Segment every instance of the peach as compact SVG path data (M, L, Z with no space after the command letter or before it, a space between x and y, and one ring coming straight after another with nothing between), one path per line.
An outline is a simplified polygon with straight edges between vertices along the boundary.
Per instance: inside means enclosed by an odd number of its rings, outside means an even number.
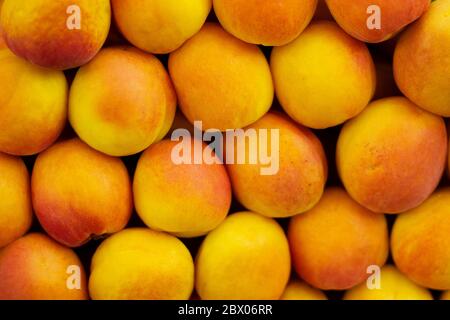
M240 212L230 216L215 230L208 234L201 246L196 259L196 289L202 300L255 300L278 299L282 294L289 279L290 271L290 259L288 242L282 229L275 220L267 218L251 212Z
M5 0L2 8L1 23L6 41L10 49L19 56L41 66L56 69L69 69L83 65L93 58L101 48L107 37L111 19L110 0Z
M97 300L187 300L192 294L194 282L194 264L191 254L181 241L174 237L164 233L142 228L134 228L122 231L105 240L98 248L93 257L91 265L91 274L89 280L89 291L92 299Z
M216 228L225 218L228 213L231 203L231 185L225 168L216 155L217 164L194 164L194 158L193 151L190 164L175 164L172 157L179 143L167 139L146 150L139 160L135 174L133 185L135 203L137 212L146 225L153 229L168 232L180 237L195 237L203 235ZM209 147L199 141L201 152L213 152L207 150Z
M310 286L306 283L301 281L295 280L297 281L291 281L287 286L280 300L327 300L326 295L321 291Z
M0 153L0 243L0 248L5 246L25 234L30 227L32 222L32 212L29 173L23 161L19 158Z
M256 45L247 44L225 32L219 25L207 23L199 33L189 40L179 49L170 55L169 64L169 69L179 100L181 110L190 122L202 121L205 129L218 129L222 131L229 129L241 128L253 123L263 116L270 108L273 100L274 94L272 79L269 66L263 54Z
M376 76L374 64L370 54L365 44L352 38L339 28L336 23L329 21L315 21L293 42L285 46L274 48L271 57L271 67L277 96L284 110L296 121L310 128L321 129L336 126L357 115L366 107L375 92Z
M248 132L254 131L257 138L260 150L266 149L272 158L272 165L265 164L260 156L255 165L249 161L252 152L248 143L245 149L239 146L239 142L235 138L233 151L235 155L245 152L247 161L243 163L228 164L228 170L236 198L248 209L269 217L278 218L289 217L309 210L318 202L322 195L327 178L327 163L322 145L316 136L309 130L296 124L288 118L278 113L269 113L253 125L246 128ZM279 137L276 141L270 136L277 129ZM267 133L269 137L267 146L261 136ZM272 168L266 176L262 170Z
M31 233L13 242L3 249L0 254L0 300L84 300L88 298L85 272L79 259L73 251L59 244L45 235L38 233ZM70 281L73 276L74 282Z
M446 117L450 117L450 27L450 0L440 0L432 3L429 11L422 16L422 18L413 25L401 36L395 51L394 60L394 66L395 78L400 89L408 98L421 107L430 112Z
M384 213L400 213L418 206L431 195L442 177L445 165L447 152L447 137L444 119L424 111L405 98L401 97L392 97L375 101L358 117L347 123L342 129L337 145L337 165L340 176L349 194L358 202L372 211Z
M126 167L120 159L110 157L92 149L84 143L77 139L73 139L58 143L39 155L34 166L32 177L32 200L33 206L40 223L50 236L65 245L71 247L77 247L89 241L91 237L97 237L109 233L114 233L124 228L130 217L132 209L132 203L131 184Z
M441 295L441 300L450 300L450 291L447 291L445 292Z
M341 290L348 289L365 281L369 275L366 270L373 265L382 266L386 262L389 246L387 223L384 216L375 214L361 206L349 197L345 191L339 188L328 188L319 202L314 208L307 212L293 217L289 226L288 235L294 267L298 275L308 283L321 290Z
M450 188L445 188L438 191L420 206L414 209L400 215L397 219L392 230L391 241L392 254L396 265L401 272L417 283L428 288L442 290L450 290Z
M353 288L345 293L344 300L433 300L433 297L430 291L416 284L410 280L404 275L397 270L394 266L389 265L381 268L380 279L380 288L369 289L367 283L363 283Z
M169 53L177 49L187 40L197 33L203 25L211 9L212 4L212 0L143 0L139 1L131 0L112 0L112 4L115 20L120 30L127 39L135 46L145 51L157 54L164 54Z
M334 0L326 0L327 5L338 24L348 33L361 41L375 43L381 42L391 38L406 26L420 17L428 8L430 4L430 0L355 0L350 1ZM369 28L368 24L372 22L371 18L375 16L377 11L372 10L372 6L377 6L379 9L380 24L379 28Z
M0 126L2 132L0 136L0 152L21 156L39 153L49 147L59 136L66 122L67 106L67 82L63 72L46 69L34 65L17 57L9 49L1 48L0 53Z
M176 105L176 96L170 79L162 64L156 57L131 47L115 47L102 50L89 64L80 68L71 87L69 106L69 119L74 129L83 141L95 149L112 156L125 156L139 153L151 145L154 141L167 133L173 121Z
M317 6L317 0L243 0L213 0L214 10L220 22L225 29L236 37L246 42L260 45L273 46L278 46L287 44L297 38L310 22Z

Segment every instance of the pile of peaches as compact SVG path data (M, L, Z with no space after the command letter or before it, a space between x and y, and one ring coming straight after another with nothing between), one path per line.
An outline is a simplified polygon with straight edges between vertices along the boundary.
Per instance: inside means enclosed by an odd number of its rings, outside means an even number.
M324 299L450 299L450 190L447 186L448 138L445 117L450 117L450 0L68 0L1 0L0 77L0 299ZM195 121L201 121L204 130L279 129L279 169L275 175L261 175L262 163L175 164L171 134L176 129L192 130ZM202 142L205 152L211 147Z

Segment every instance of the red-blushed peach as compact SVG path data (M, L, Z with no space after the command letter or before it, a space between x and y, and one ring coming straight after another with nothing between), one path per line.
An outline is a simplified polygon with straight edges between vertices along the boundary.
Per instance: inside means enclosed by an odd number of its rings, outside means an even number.
M280 299L281 300L327 300L326 295L321 291L308 285L307 283L301 281L295 280L289 283Z
M72 139L54 145L39 155L35 163L32 174L32 203L39 222L48 234L61 243L70 247L76 247L85 243L94 237L117 232L124 228L130 217L132 209L132 196L130 179L126 167L120 159L111 157L94 150L78 139Z
M279 299L282 294L289 279L291 265L288 242L283 230L276 221L251 212L239 212L231 215L216 229L207 235L200 248L196 258L196 291L203 300L256 300Z
M398 216L393 227L391 238L391 248L394 261L399 270L412 280L421 285L428 288L442 290L450 290L450 188L445 188L438 191L420 206Z
M338 24L348 33L361 41L375 43L381 42L389 39L403 29L403 28L417 19L427 10L430 4L430 0L353 0L349 1L335 0L326 0L327 5ZM376 22L379 22L379 28L376 23ZM375 19L379 17L379 21Z
M194 163L195 142L188 144L192 151L189 157L189 163L175 163L173 158L178 146L181 146L179 142L165 140L152 146L144 152L138 163L133 181L134 199L137 212L146 225L153 229L168 232L180 237L195 237L203 235L214 229L226 218L231 204L231 188L229 179L224 165L220 163L219 158L214 154L215 164L206 163L198 164ZM212 154L213 150L198 140L201 154L208 152Z
M133 0L112 0L114 16L116 22L123 35L135 46L145 51L157 54L164 54L169 53L177 49L187 40L197 33L203 25L211 9L212 4L211 0L143 0L139 1Z
M110 0L5 0L1 11L1 22L6 42L11 50L18 55L40 66L56 69L68 69L80 66L86 63L94 57L100 49L105 41L110 27L111 15Z
M125 156L135 154L144 150L162 135L166 134L173 120L176 106L176 96L171 81L161 62L152 55L131 47L115 47L104 49L87 65L80 68L71 87L69 105L69 120L74 129L83 141L95 149L112 156Z
M388 265L381 269L380 276L380 288L369 288L367 283L363 283L347 291L344 296L344 300L433 300L433 296L429 290L416 284L400 272L394 267L394 266Z
M227 158L234 158L234 164L228 163L227 167L235 196L246 208L266 216L276 218L289 217L309 210L318 202L322 195L327 178L327 163L323 148L317 137L308 129L300 126L281 114L271 112L251 126L245 128L246 134L255 136L253 141L242 136L234 139L234 148L227 146L234 154L227 154ZM239 162L238 156L245 154L245 163ZM245 146L241 146L242 138L247 142ZM256 157L255 162L250 161L251 157Z
M337 143L337 166L341 179L350 195L362 205L373 211L383 213L400 213L418 206L431 195L437 186L444 172L447 152L447 136L445 124L442 118L424 111L405 98L401 97L392 97L375 101L360 115L346 124L342 130Z
M430 9L424 14L420 20L406 30L401 36L396 48L394 58L394 68L395 78L400 89L406 96L419 106L426 110L446 117L450 116L450 5L450 0L440 0L432 3Z
M388 231L386 219L383 215L376 214L366 209L350 198L345 191L339 188L328 188L318 204L308 212L293 217L290 223L288 233L289 242L294 266L297 273L300 277L311 285L322 290L341 290L348 289L365 281L369 275L367 271L369 267L375 265L381 267L386 262L389 248Z
M41 152L54 143L60 134L66 122L68 85L63 72L46 69L32 64L16 56L8 48L1 48L0 53L0 126L1 130L0 139L0 152L16 155L31 155Z
M23 161L19 158L0 153L0 248L5 246L25 234L30 227L32 222L32 212L30 188L30 180L28 171Z
M124 230L106 239L98 248L93 257L91 265L91 272L89 280L89 290L91 298L95 300L187 300L192 294L194 283L194 264L191 254L182 242L175 237L164 233L142 228L133 228Z
M3 249L0 254L0 300L84 300L88 298L85 272L79 259L73 251L59 244L43 234L37 233L31 233L13 242Z
M213 0L214 10L222 26L230 33L243 41L259 45L274 46L284 45L292 41L299 36L311 21L317 5L317 0Z
M256 45L248 44L234 37L226 32L216 24L207 23L201 31L189 40L179 49L171 54L169 60L169 69L179 100L180 108L190 122L202 121L204 129L218 129L222 131L229 129L241 128L253 123L263 116L270 108L274 97L274 90L269 66L263 54Z
M348 35L333 22L329 21L315 21L293 42L285 46L274 48L271 55L271 68L274 80L276 94L284 110L296 121L310 128L322 129L338 125L359 114L367 105L373 96L376 84L376 73L372 58L366 45Z

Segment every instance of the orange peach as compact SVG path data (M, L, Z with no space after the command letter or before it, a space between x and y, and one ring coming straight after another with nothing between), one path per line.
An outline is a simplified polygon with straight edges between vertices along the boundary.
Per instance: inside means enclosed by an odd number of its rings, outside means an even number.
M102 50L91 62L79 69L71 88L69 106L69 121L82 140L95 149L112 156L125 156L135 154L144 150L151 145L154 141L167 133L173 121L176 105L176 96L171 82L162 64L156 57L131 47L115 47Z
M21 159L15 157L0 153L0 243L0 248L5 246L25 234L31 225L32 219L32 212L29 174L25 165Z
M389 246L387 223L384 216L375 214L361 206L349 197L345 191L339 188L331 188L326 190L321 200L312 210L292 218L289 227L288 234L292 257L295 269L298 275L307 282L317 288L324 290L341 290L348 289L365 281L369 275L367 271L371 265L383 266L387 258Z
M111 18L110 0L4 0L1 16L1 23L6 41L10 49L18 55L40 66L56 69L69 69L85 64L95 56L105 41L109 30Z
M1 130L0 141L0 152L16 155L30 155L38 153L49 147L59 136L66 122L67 106L67 82L63 72L46 69L32 64L16 56L6 48L1 48L0 53L0 126Z
M187 40L199 31L204 23L211 9L212 4L212 0L112 0L114 16L118 27L126 38L135 46L145 51L157 54L163 54L171 52L177 49Z
M56 240L70 247L76 247L88 242L90 238L116 232L124 228L130 217L132 209L132 203L131 184L126 167L120 159L110 157L92 149L78 139L74 139L58 143L39 155L34 166L32 177L32 202L37 216L43 228Z
M429 197L437 186L443 174L446 161L447 149L447 136L444 120L421 109L405 98L401 97L392 97L373 102L362 114L345 125L340 134L337 146L337 164L340 176L349 194L358 202L372 211L384 213L400 213L418 206Z
M422 16L422 18L413 25L401 36L395 51L394 60L394 66L395 78L400 89L406 96L419 106L430 112L446 117L450 117L450 27L450 0L440 0L432 3L429 11Z
M267 218L251 212L240 212L230 216L216 229L208 234L201 246L196 259L196 289L202 300L254 300L279 299L289 279L290 271L290 259L288 242L282 229L275 220Z
M173 155L180 143L169 140L165 140L152 146L144 152L138 163L133 183L134 197L137 212L146 225L153 229L168 232L181 237L195 237L203 235L216 228L225 218L228 213L231 202L231 187L225 167L215 155L216 164L194 164L194 149L189 157L189 163L174 163ZM198 142L200 146L200 152L213 152L204 144ZM190 142L188 147L195 148Z
M298 281L291 281L287 286L282 296L281 296L280 300L327 300L326 296L323 292L308 285L306 282Z
M277 96L284 110L296 121L310 128L321 129L336 126L357 115L366 107L374 94L376 83L376 75L373 60L365 44L349 36L333 22L327 21L315 21L293 42L285 46L274 48L271 57L271 67Z
M431 0L353 0L349 1L335 0L326 0L327 5L338 24L348 33L361 41L375 43L381 42L389 39L409 24L419 18L428 8L430 4ZM379 26L375 23L379 21ZM380 20L376 21L377 17Z
M288 118L278 113L269 113L257 122L245 129L249 133L254 133L255 139L254 143L250 142L243 148L239 143L244 139L234 138L234 148L226 147L234 152L234 164L228 163L228 170L236 198L248 209L269 217L279 218L292 216L309 210L318 202L322 195L327 178L327 163L322 145L316 136L309 130L296 124ZM270 163L263 158L260 151L266 150L271 159ZM247 161L239 163L237 156L245 153ZM251 156L259 156L254 163L250 162ZM267 135L267 140L261 137Z
M92 299L98 300L187 300L192 294L194 283L194 264L191 254L182 242L176 238L164 233L142 228L125 229L105 240L98 248L93 257L91 265L91 274L89 280L89 291Z
M414 209L400 215L397 219L392 230L391 243L392 252L395 263L401 272L417 283L428 288L442 290L450 290L450 188L446 188L438 191L420 206Z
M73 251L59 244L45 235L37 233L32 233L21 238L15 241L3 249L0 254L0 300L84 300L88 298L85 272L79 259Z
M213 0L214 10L222 26L229 32L241 40L254 44L270 46L278 46L287 44L297 38L310 22L317 6L317 0L253 0Z
M199 33L189 40L179 49L170 55L169 64L169 70L177 92L181 110L190 122L202 121L205 129L218 129L222 131L229 129L241 128L253 123L263 116L270 108L273 100L274 94L272 79L269 66L263 54L256 45L247 44L225 32L219 25L207 23Z

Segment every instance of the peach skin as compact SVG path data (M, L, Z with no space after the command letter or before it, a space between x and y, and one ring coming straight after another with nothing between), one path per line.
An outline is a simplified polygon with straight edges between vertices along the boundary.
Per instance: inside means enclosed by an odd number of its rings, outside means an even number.
M62 244L71 247L78 247L95 237L117 232L124 228L130 217L132 209L132 198L131 185L127 170L123 162L119 159L108 156L96 151L78 139L74 139L58 143L39 155L34 166L32 177L32 198L33 206L40 223L47 233Z
M368 277L367 268L373 265L383 266L388 256L389 244L387 223L384 216L375 214L361 206L349 197L345 191L339 188L329 188L325 192L321 200L314 208L307 212L293 217L289 225L288 236L294 267L298 275L312 286L324 290L343 290L351 288L365 281Z
M287 44L297 38L310 22L317 6L317 0L242 0L213 0L214 10L218 18L224 29L238 38L246 42L259 45L272 46L278 46Z
M3 6L1 14L1 23L6 42L11 50L19 56L43 67L63 70L77 67L86 63L94 57L101 48L107 37L110 26L111 16L110 0L5 0Z
M310 286L306 283L298 280L294 280L289 283L280 299L281 300L327 300L326 295L321 291Z
M168 131L173 121L176 105L176 96L171 82L162 64L155 56L131 47L113 47L102 50L89 64L80 68L71 87L69 105L69 119L74 129L83 141L95 149L112 156L125 156L135 154L144 150Z
M245 152L247 161L243 164L237 163L227 165L234 193L238 201L248 209L268 217L279 218L289 217L309 210L317 203L322 195L327 178L327 163L322 145L316 136L308 129L298 125L282 114L270 112L254 124L246 128L247 132L254 131L259 145L259 150L267 149L268 153L272 155L272 165L263 164L263 160L260 156L255 165L249 161L252 151L249 146L241 150L239 143L235 137L233 152L236 156ZM275 141L272 135L274 130L278 130L279 139ZM262 169L274 168L267 175L262 175ZM267 144L262 141L261 134L267 132Z
M105 240L98 248L93 257L91 265L91 274L89 280L89 290L91 298L95 300L187 300L192 294L194 283L194 264L191 254L180 240L168 234L143 228L134 228L124 230Z
M0 249L25 234L31 226L32 220L32 212L30 186L30 177L24 162L19 158L0 153L0 243Z
M271 300L280 298L289 279L291 264L287 239L282 229L275 220L267 218L251 212L240 212L230 216L216 229L208 234L201 246L196 258L196 291L203 300L215 300L219 299L232 300Z
M197 237L203 235L216 228L225 218L228 213L231 202L231 185L225 168L216 155L217 164L194 164L194 155L191 156L192 164L174 164L172 154L179 143L174 141L165 140L152 146L144 152L138 163L134 178L133 187L135 204L137 212L146 225L155 230L159 230L174 234L179 237ZM208 146L200 142L202 152L208 152Z
M352 38L339 28L336 23L329 21L315 21L293 42L285 46L274 48L271 55L271 68L275 85L276 94L284 110L296 121L308 127L316 129L323 129L338 125L359 114L367 105L373 96L376 84L376 73L372 58L365 44Z
M269 66L263 54L257 46L246 43L232 36L222 29L219 25L207 23L199 33L189 40L179 49L170 55L169 64L169 69L179 100L181 110L191 123L202 120L204 129L218 129L222 131L229 129L243 128L253 123L263 116L271 107L274 95L272 79Z
M390 39L405 27L420 17L429 7L431 0L353 0L349 1L337 0L326 0L327 5L338 24L348 33L357 39L365 42L376 43ZM376 27L376 21L372 19L378 15L379 13L379 27ZM374 27L368 27L374 24Z
M392 254L396 265L401 272L420 285L428 288L440 290L450 290L450 188L445 188L438 191L420 206L414 209L400 215L397 219L392 230L391 241Z
M339 137L336 154L338 170L343 183L351 196L362 205L375 212L397 214L416 207L429 197L437 186L444 172L447 154L447 136L445 124L442 118L427 112L421 109L404 97L392 97L375 101L359 116L346 124L343 128Z
M167 54L177 49L187 40L197 33L203 25L211 9L212 4L212 0L143 0L139 1L133 0L112 0L113 11L116 23L123 35L135 46L145 51L156 54Z
M402 34L396 48L394 56L394 71L396 81L401 91L410 99L419 106L428 111L446 117L450 117L450 27L450 0L440 0L432 3L430 9L413 25Z
M88 297L85 272L79 259L73 251L59 244L45 235L38 233L31 233L13 242L3 249L0 254L0 300L86 300ZM70 280L73 275L73 282Z

